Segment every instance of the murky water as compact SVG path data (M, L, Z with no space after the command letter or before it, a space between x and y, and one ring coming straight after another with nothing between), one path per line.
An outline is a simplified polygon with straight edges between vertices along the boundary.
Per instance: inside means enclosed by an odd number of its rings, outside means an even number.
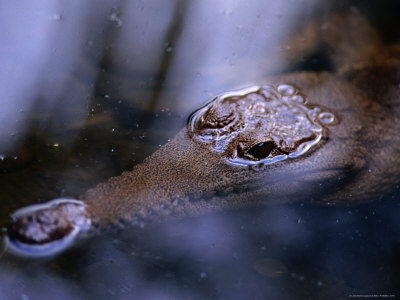
M294 30L319 16L328 15L337 8L352 7L365 14L387 42L400 41L397 12L400 8L394 0L365 5L360 1L335 4L327 2L272 1L248 2L230 1L154 1L102 1L95 7L89 2L62 4L49 2L0 5L0 24L9 31L0 34L1 79L3 87L0 117L0 226L6 228L11 213L18 208L60 197L79 197L83 192L110 177L131 169L169 140L185 125L189 114L220 93L261 83L268 76L295 70L331 70L332 66L326 57L316 53L291 66L285 61L286 40ZM304 201L258 208L226 212L107 233L82 241L61 255L43 259L16 258L4 249L0 253L0 299L341 299L347 299L351 295L399 295L400 243L400 187L396 186L382 197L351 205L321 206Z

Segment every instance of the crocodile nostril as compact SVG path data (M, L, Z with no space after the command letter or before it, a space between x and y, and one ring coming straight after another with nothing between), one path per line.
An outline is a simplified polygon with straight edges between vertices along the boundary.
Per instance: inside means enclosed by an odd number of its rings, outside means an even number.
M6 240L10 249L19 254L30 256L37 256L53 254L62 250L71 244L79 232L89 229L90 225L90 219L86 212L84 202L71 199L57 199L44 204L34 205L19 210L12 216L13 220L8 228Z

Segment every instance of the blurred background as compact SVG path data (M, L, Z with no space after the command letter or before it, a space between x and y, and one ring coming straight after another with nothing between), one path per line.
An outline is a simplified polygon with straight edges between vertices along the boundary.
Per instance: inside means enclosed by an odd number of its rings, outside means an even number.
M330 71L332 67L323 55L315 53L305 56L297 55L291 41L296 32L307 24L343 9L359 11L374 25L385 42L392 43L400 41L399 1L255 1L221 0L207 1L161 0L139 1L0 1L0 190L0 226L6 227L11 213L17 208L63 196L78 197L89 188L134 166L152 153L184 127L190 113L220 93L260 83L268 76L299 70ZM399 246L398 200L399 192L390 190L379 205L370 202L351 207L315 207L304 202L207 216L108 234L91 240L56 258L41 260L18 259L2 251L0 261L0 299L133 299L293 299L348 298L348 294L393 294L400 285L398 270L400 265Z

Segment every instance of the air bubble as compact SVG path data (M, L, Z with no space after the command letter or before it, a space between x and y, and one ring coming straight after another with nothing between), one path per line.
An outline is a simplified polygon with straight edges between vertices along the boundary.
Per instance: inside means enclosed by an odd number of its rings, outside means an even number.
M300 95L295 95L292 97L292 101L303 104L307 103L306 102L306 101L304 97Z
M277 89L282 95L286 96L290 96L295 94L296 90L293 86L286 84L282 84L278 86Z
M319 121L325 124L330 124L334 122L335 118L333 114L329 112L323 112L318 115L318 117Z

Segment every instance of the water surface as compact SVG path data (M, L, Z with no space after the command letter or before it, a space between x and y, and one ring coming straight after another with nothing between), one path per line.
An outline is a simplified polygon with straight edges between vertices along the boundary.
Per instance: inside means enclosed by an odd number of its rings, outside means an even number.
M185 125L189 114L220 93L261 83L268 76L296 70L331 70L330 62L318 54L303 58L298 65L287 65L284 56L287 38L295 28L343 7L351 7L365 13L387 42L399 41L398 22L393 13L400 8L393 0L367 5L359 1L326 2L232 1L135 1L129 2L103 1L93 6L90 1L59 4L45 1L38 4L2 4L0 23L7 31L0 34L1 79L3 87L0 126L0 226L6 227L11 213L18 208L60 197L78 197L87 189L138 164L171 138ZM2 250L0 261L0 298L12 299L186 299L347 299L351 295L387 294L398 296L400 259L399 190L399 185L379 199L366 199L361 204L322 206L294 200L287 204L222 213L109 233L83 241L59 256L43 259L18 258Z

